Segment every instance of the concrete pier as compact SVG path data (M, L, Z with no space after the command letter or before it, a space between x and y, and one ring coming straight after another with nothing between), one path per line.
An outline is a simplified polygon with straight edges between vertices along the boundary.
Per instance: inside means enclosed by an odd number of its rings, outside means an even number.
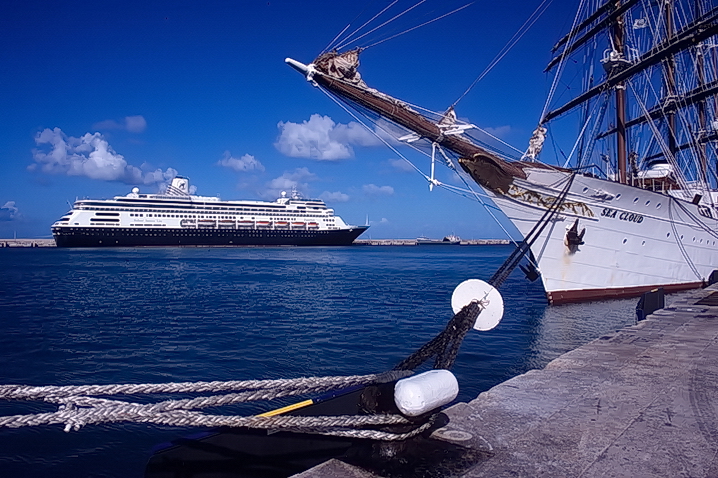
M356 239L353 244L356 245L391 246L417 246L417 239ZM471 245L506 245L512 243L508 240L504 239L472 239L470 240L461 240L460 245L464 246ZM449 246L447 243L447 245L441 244L441 246ZM432 246L436 246L433 243Z
M468 478L499 477L718 477L718 287L714 285L674 301L664 309L657 311L639 324L599 338L550 362L543 370L534 370L507 381L481 394L472 402L456 404L445 411L451 422L433 433L432 438L460 445L476 452L477 459L457 475ZM302 473L301 477L376 476L362 469L334 460Z
M13 248L44 247L56 247L55 239L0 239L0 248L10 247Z

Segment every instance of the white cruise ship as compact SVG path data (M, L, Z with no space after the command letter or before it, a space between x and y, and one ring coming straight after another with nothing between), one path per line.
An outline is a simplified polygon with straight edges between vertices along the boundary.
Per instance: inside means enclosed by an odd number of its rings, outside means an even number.
M348 225L319 199L301 199L295 192L289 198L285 192L275 202L259 201L224 201L216 197L195 196L189 193L189 180L183 177L175 177L164 194L142 194L136 186L129 194L106 200L83 199L75 202L72 209L51 226L57 247L191 246L284 245L349 245L369 227Z

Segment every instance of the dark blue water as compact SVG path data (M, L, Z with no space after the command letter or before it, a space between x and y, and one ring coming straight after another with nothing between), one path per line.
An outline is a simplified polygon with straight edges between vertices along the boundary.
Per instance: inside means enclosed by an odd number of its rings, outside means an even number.
M470 277L487 280L510 252L510 246L438 247L366 247L312 248L20 249L0 249L0 384L60 385L222 380L378 373L389 369L440 331L451 316L450 297L455 286ZM520 273L512 275L501 289L507 311L500 325L490 332L471 332L465 341L454 368L461 388L460 400L469 400L500 382L531 369L543 367L551 359L605 333L633 323L635 300L600 302L584 305L547 307L540 283L529 284ZM140 477L154 445L197 431L140 424L93 425L66 434L60 425L18 429L0 429L0 476ZM55 410L54 405L0 402L0 415ZM255 411L273 409L271 404L261 404Z

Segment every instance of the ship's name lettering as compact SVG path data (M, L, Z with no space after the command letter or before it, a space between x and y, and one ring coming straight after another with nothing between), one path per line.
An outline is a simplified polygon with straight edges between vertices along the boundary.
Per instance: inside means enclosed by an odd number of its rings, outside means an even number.
M609 218L616 218L616 217L620 220L637 223L642 223L644 219L644 215L634 213L626 212L619 212L618 210L610 208L604 208L601 213L601 216Z

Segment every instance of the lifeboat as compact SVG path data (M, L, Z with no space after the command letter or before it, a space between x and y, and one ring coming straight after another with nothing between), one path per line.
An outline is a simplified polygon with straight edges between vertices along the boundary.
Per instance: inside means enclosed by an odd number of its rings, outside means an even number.
M217 223L216 220L208 219L201 219L197 221L197 223L198 227L203 228L212 228L216 227Z
M291 225L292 228L304 228L306 224L302 221L295 221L297 222L292 222Z
M287 221L275 221L275 227L278 228L285 228L289 226L289 222Z
M254 226L254 221L250 220L241 220L237 222L238 227L243 228L250 227Z
M267 228L272 224L271 221L256 221L256 226L259 228Z
M307 225L308 228L311 229L317 229L319 228L319 224L316 222L309 222Z
M219 220L219 224L218 224L220 228L232 228L232 229L236 227L236 222L233 220L223 219L225 220Z

